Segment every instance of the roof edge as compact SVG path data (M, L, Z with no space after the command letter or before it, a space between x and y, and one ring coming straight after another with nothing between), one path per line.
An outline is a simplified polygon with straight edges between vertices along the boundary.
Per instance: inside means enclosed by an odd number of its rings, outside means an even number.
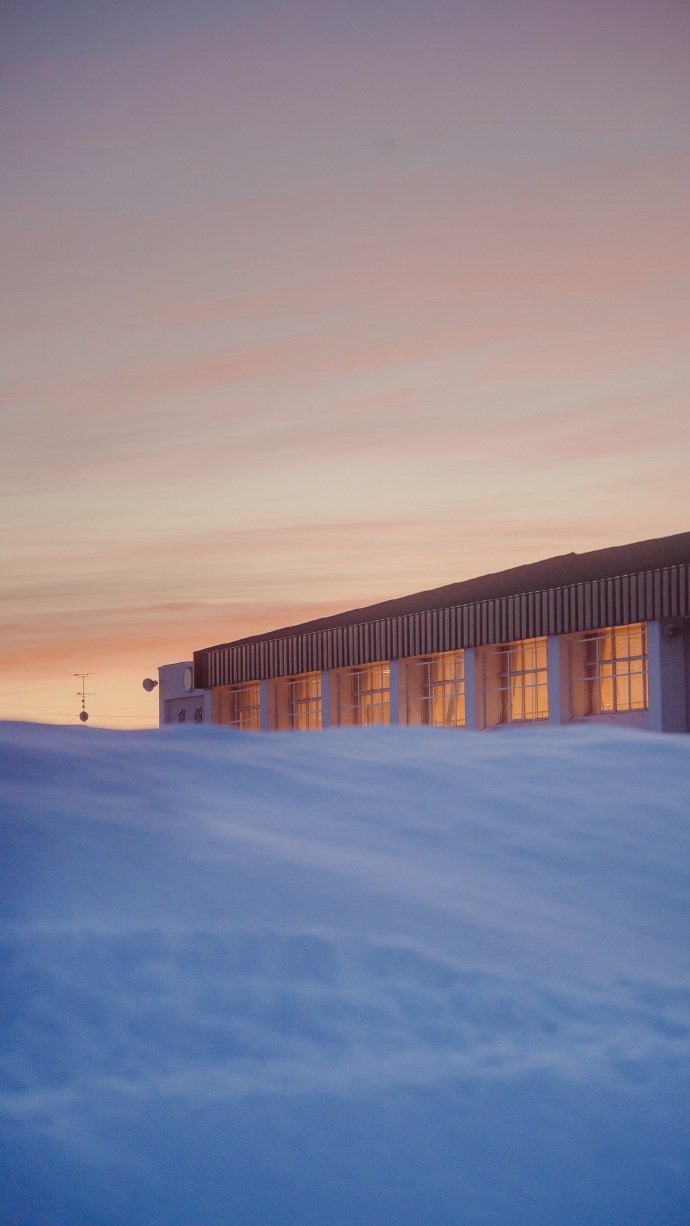
M359 625L406 613L426 612L491 599L541 592L587 580L613 578L627 574L667 567L682 562L690 562L690 531L581 553L572 552L418 592L369 605L339 612L316 619L213 645L194 652L195 658L211 651L292 637L346 625Z

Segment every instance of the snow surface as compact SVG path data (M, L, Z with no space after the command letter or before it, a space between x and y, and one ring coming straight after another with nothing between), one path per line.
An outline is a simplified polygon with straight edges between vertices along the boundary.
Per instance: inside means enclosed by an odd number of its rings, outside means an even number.
M583 728L477 734L415 729L342 730L310 735L243 734L198 728L127 734L3 724L0 729L3 872L2 1222L17 1226L394 1226L686 1226L690 1219L690 800L690 738Z

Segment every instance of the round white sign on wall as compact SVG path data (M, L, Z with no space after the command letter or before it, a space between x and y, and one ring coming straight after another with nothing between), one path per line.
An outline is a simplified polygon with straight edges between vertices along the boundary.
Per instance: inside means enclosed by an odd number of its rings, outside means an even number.
M184 668L183 679L183 683L185 691L188 692L194 688L193 669L189 666Z

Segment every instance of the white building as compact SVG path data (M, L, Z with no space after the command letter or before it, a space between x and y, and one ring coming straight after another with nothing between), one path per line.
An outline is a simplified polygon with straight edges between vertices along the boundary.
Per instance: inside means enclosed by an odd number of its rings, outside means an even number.
M518 724L590 722L625 724L660 731L690 730L690 532L583 554L570 554L197 651L192 664L169 665L160 670L160 723L210 721L237 729L306 730L336 726L398 723L489 729Z
M158 687L159 705L159 721L160 725L174 723L209 723L211 716L211 694L204 690L194 688L192 661L184 661L159 667L159 683Z

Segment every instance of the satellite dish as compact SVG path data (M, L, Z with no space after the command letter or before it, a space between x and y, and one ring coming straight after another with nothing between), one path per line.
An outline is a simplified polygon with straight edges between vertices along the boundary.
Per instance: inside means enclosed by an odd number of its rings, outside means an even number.
M157 685L158 685L158 681L154 680L150 678L145 678L142 683L144 689L148 692L152 692Z

